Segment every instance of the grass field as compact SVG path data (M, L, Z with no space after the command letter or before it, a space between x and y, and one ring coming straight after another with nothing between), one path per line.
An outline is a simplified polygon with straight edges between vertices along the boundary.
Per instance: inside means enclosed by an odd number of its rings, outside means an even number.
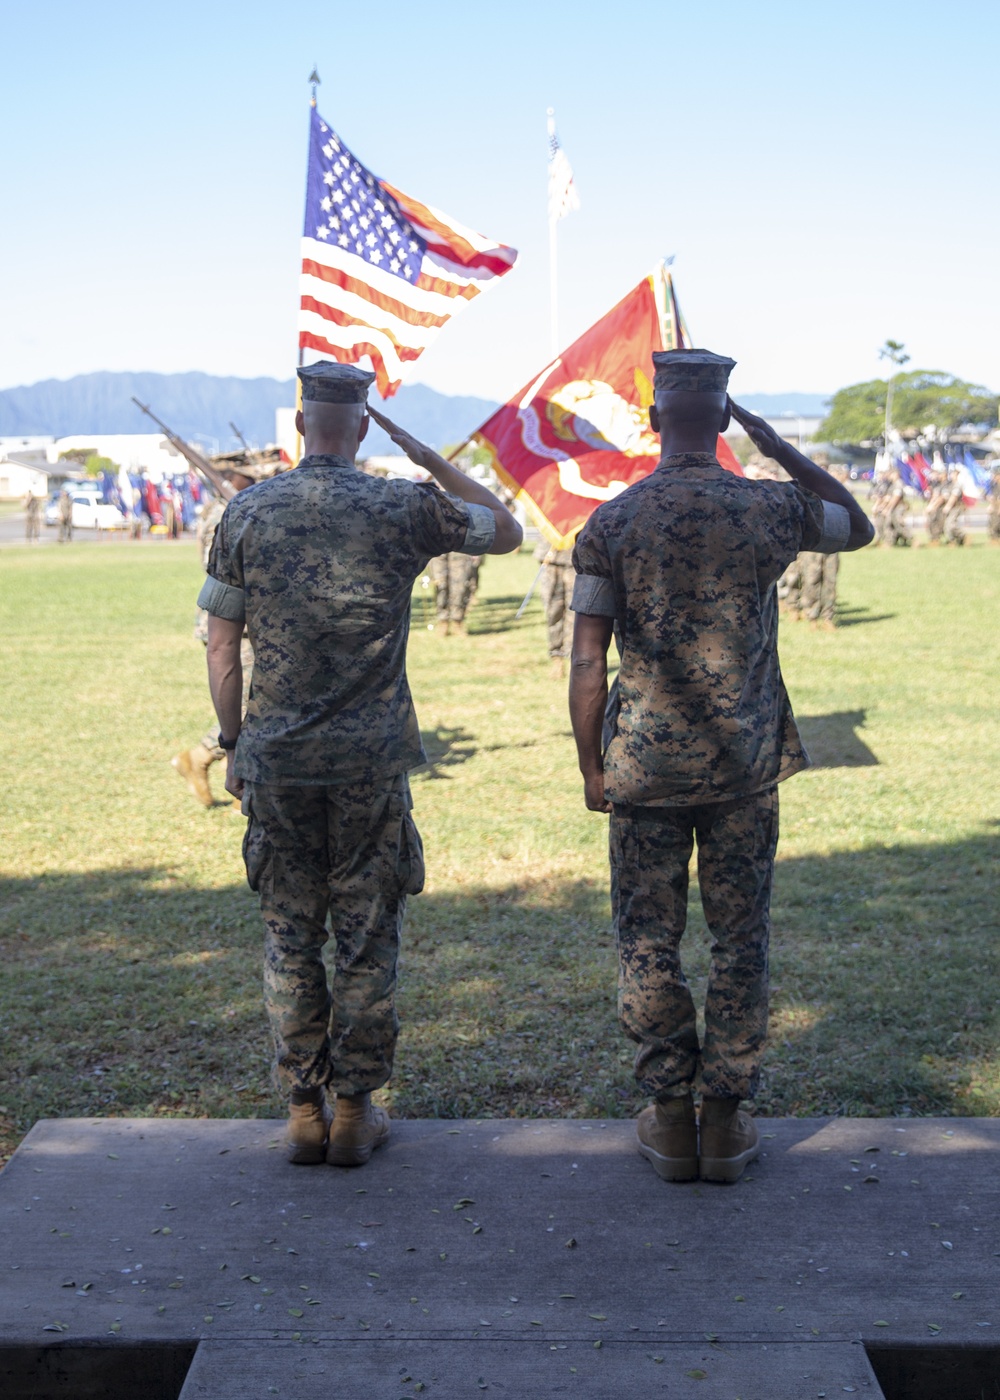
M194 545L133 546L120 541L42 551L6 547L0 555L3 729L0 871L0 1157L39 1116L110 1114L277 1115L259 987L259 918L240 866L241 818L226 807L199 809L169 765L171 755L198 740L209 719L203 652L190 635L199 576ZM842 561L842 625L834 635L786 625L781 648L788 685L817 767L782 787L782 840L774 904L772 1041L759 1108L763 1113L1000 1113L1000 992L996 916L1000 552L977 543L962 551L869 551ZM410 673L433 766L413 781L429 866L427 893L411 901L401 973L402 1033L395 1076L384 1098L399 1115L631 1115L637 1108L629 1048L615 1024L615 966L607 900L606 819L583 810L562 685L551 677L537 601L518 624L512 618L536 568L526 555L487 562L468 640L426 630L422 599L415 607ZM701 992L707 967L706 935L695 892L687 941L690 976Z

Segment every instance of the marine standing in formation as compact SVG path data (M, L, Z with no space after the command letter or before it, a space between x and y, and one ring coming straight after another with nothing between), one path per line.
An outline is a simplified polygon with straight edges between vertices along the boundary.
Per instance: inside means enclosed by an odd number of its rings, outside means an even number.
M518 522L490 492L372 409L371 414L415 463L427 469L441 487L370 477L355 469L356 452L368 426L365 397L375 376L354 366L323 362L300 369L303 405L296 424L306 443L299 467L234 498L218 527L199 603L209 614L208 669L223 750L236 752L227 774L227 789L242 800L248 822L243 848L249 885L259 894L265 941L264 996L275 1044L277 1077L289 1100L288 1151L293 1162L360 1166L389 1135L389 1116L369 1098L390 1077L398 1025L394 1002L397 957L406 896L423 888L423 850L411 814L408 771L426 760L404 668L412 586L432 557L456 551L474 555L511 552L522 542ZM255 651L253 692L243 719L240 649L245 626ZM331 987L323 954L329 916L334 940ZM326 1103L327 1088L337 1094L333 1109Z
M635 1067L639 1084L654 1100L636 1124L640 1150L666 1180L735 1181L760 1149L756 1125L739 1107L756 1092L767 1032L769 904L778 828L777 784L807 765L778 665L776 581L797 553L859 549L873 538L872 525L846 488L783 440L762 420L729 403L726 390L733 361L699 349L655 353L655 401L649 417L664 454L655 472L594 512L575 545L575 632L570 684L570 710L588 809L610 813L611 893L619 960L619 1010L625 1033L639 1045ZM703 1044L678 952L686 921L689 858L696 840L702 905L713 939ZM759 450L786 469L792 482L749 481L726 472L715 457L716 436L729 424L730 410ZM617 707L606 752L601 751L607 694L607 652L614 632L621 657ZM699 1125L692 1095L699 1077L702 1097Z
M949 493L947 471L935 471L930 476L928 486L928 494L925 510L925 525L928 535L928 544L937 546L941 543L944 535L944 512Z
M572 597L575 575L572 564L573 548L558 549L543 539L536 551L536 558L540 565L540 591L546 617L548 650L554 676L560 678L564 675L566 662L572 652Z
M950 474L946 497L944 501L942 515L942 531L943 543L961 546L965 543L965 533L962 527L962 518L965 512L965 503L960 473L956 470Z
M436 621L446 635L461 634L465 631L466 614L477 589L481 557L452 552L432 560L430 565L431 575L435 588Z
M35 495L33 491L29 491L25 501L25 529L26 539L28 543L40 541L41 503L39 497Z
M67 488L63 486L58 499L58 543L72 542L73 532L73 505L71 497Z
M871 495L873 503L873 518L876 542L892 546L908 546L912 544L912 531L906 519L909 507L901 477L897 469L892 468L873 484Z

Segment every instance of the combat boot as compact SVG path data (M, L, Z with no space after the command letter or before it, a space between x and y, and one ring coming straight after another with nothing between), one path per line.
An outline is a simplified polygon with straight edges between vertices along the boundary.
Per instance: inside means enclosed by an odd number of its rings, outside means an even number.
M370 1093L349 1095L338 1094L325 1159L330 1165L346 1167L359 1166L368 1162L373 1151L387 1141L390 1133L390 1120L386 1110L371 1103Z
M759 1133L754 1119L739 1109L739 1098L716 1098L703 1096L700 1119L700 1147L699 1168L701 1180L732 1183L739 1179L747 1165L756 1158L759 1152Z
M661 1178L668 1181L684 1181L697 1179L699 1172L697 1126L692 1097L688 1094L682 1097L659 1101L643 1110L638 1117L636 1128L640 1152L651 1164Z
M303 1102L290 1101L286 1141L288 1161L295 1164L318 1164L323 1162L333 1115L321 1090Z
M208 769L215 760L211 753L204 744L200 743L193 748L176 755L170 762L184 779L191 794L204 806L212 807L214 803L208 780Z

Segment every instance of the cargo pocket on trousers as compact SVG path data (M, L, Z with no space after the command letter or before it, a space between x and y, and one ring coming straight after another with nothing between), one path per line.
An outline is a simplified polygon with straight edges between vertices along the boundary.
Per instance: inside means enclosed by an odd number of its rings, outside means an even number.
M398 892L402 895L417 894L423 890L425 881L425 864L422 841L410 811L405 811L402 818L397 865Z
M244 806L248 820L242 844L242 852L245 865L248 884L251 890L259 893L262 878L269 862L270 848L260 822L254 818L252 803L244 798Z

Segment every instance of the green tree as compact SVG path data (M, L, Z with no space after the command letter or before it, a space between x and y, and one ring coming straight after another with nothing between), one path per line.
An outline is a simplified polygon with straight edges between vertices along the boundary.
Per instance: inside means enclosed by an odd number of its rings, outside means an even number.
M996 423L1000 398L983 386L972 384L940 371L917 370L893 375L892 424L904 438L915 438L930 424L940 431L952 431L966 423L991 424ZM883 438L889 381L878 379L842 388L833 397L828 415L821 424L816 435L817 440L852 445L881 442Z
M86 459L84 463L84 469L89 477L96 478L105 470L116 474L119 466L110 459L92 452Z

